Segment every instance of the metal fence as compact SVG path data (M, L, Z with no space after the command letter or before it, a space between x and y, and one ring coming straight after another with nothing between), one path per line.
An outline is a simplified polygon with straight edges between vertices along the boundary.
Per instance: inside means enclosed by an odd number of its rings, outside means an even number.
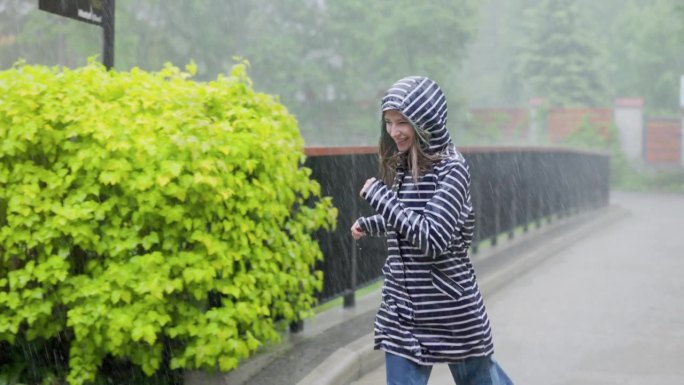
M474 245L483 240L489 240L494 244L502 233L512 237L516 228L526 231L530 225L538 225L546 218L562 217L586 210L606 206L609 202L610 160L608 154L559 148L473 148L460 148L469 165L471 173L471 192L476 215L476 238ZM357 147L352 148L308 148L305 166L312 170L312 177L319 182L323 194L331 197L339 212L336 231L316 233L324 258L318 267L324 274L323 291L318 295L321 303L344 295L346 307L354 304L353 290L379 279L386 254L384 238L365 237L358 241L352 241L349 230L356 217L375 214L368 204L358 196L365 179L378 174L378 156L374 147Z

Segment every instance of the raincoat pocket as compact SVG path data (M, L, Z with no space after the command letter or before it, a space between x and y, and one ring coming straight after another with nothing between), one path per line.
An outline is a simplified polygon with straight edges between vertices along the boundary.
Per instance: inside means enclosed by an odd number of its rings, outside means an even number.
M382 302L380 306L382 311L387 312L386 316L393 318L396 317L395 321L409 325L414 324L415 318L415 313L413 307L411 303L407 301L397 300L393 298L389 297L385 297Z
M437 268L433 266L431 272L431 276L433 285L441 292L454 300L458 301L462 297L465 292L465 290L460 284L443 272Z

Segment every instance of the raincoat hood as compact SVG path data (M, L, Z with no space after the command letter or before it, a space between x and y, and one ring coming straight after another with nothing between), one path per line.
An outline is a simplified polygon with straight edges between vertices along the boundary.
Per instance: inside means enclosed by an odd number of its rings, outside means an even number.
M409 119L416 129L418 136L426 142L426 152L431 153L441 152L453 146L446 124L447 120L447 104L445 95L438 85L432 80L423 76L410 76L399 80L390 88L386 92L382 100L381 108L382 112L395 109L400 111L405 117Z

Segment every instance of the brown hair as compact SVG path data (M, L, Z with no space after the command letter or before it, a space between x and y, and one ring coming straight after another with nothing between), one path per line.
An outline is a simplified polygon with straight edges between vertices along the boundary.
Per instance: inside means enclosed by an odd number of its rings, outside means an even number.
M415 132L414 141L409 149L406 153L399 152L395 142L386 131L384 119L381 120L381 133L379 143L379 170L381 178L388 187L393 185L398 168L404 168L411 173L414 181L417 181L418 177L429 171L432 166L443 157L439 154L428 154L425 149L429 146L429 133L418 129L413 123L411 124Z

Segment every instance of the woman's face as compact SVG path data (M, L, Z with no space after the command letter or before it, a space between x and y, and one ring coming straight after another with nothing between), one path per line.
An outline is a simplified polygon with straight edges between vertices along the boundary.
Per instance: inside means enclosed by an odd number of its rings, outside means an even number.
M406 152L414 142L415 131L407 118L397 110L386 110L384 114L385 129L388 134L394 141L400 153L401 152Z

